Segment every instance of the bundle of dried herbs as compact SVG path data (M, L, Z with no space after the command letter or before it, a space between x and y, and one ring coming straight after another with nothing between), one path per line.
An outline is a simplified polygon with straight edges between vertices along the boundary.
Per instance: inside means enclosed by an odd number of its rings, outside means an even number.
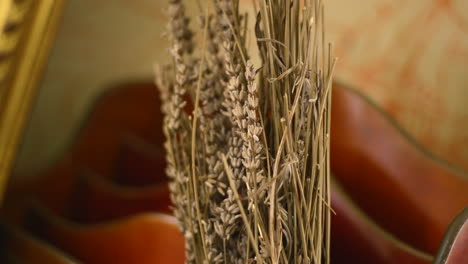
M329 154L331 81L335 62L331 60L331 47L325 43L323 5L321 0L259 0L255 2L256 23L254 28L248 28L247 14L239 12L239 0L213 0L213 5L205 9L197 19L203 39L200 47L195 46L189 18L185 15L185 7L181 0L170 0L168 11L170 19L168 28L173 64L157 68L156 82L161 94L168 167L166 171L171 180L170 186L174 211L186 240L187 263L328 263L330 239L330 170ZM255 32L261 65L254 65L246 45L249 32Z

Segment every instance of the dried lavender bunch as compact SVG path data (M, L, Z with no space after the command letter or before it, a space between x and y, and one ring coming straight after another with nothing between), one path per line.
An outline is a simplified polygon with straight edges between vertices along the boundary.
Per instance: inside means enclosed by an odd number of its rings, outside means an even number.
M185 16L185 8L180 0L170 0L169 7L170 22L168 28L172 49L173 60L172 69L158 66L156 82L161 91L168 165L166 172L171 179L170 187L176 215L186 240L187 263L329 263L330 215L329 167L330 87L334 64L331 60L331 48L324 43L323 3L319 0L290 1L286 0L260 1L255 30L262 65L255 67L247 53L245 30L246 15L239 14L239 0L213 0L214 13L206 13L199 17L199 25L203 32L203 47L197 50L192 40L193 32L188 28L190 20Z

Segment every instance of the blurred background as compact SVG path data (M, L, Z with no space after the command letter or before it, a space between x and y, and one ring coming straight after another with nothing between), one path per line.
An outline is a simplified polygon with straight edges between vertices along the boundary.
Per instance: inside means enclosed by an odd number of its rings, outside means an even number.
M169 263L158 258L176 254L183 264L183 239L173 220L166 175L160 112L153 83L155 63L165 64L171 60L165 36L167 0L65 0L56 37L41 80L25 133L0 213L0 263L5 255L23 258L31 251L30 259L38 260L30 249L39 246L38 253L56 250L43 246L49 244L85 263L142 263L142 256L153 255L157 260L148 263ZM339 58L335 74L334 113L331 138L332 206L337 213L332 216L332 263L382 263L429 264L444 241L442 237L455 216L468 204L468 60L468 12L468 0L362 0L358 1L322 0L325 4L327 41L333 44L335 56ZM195 17L210 0L185 0L188 16ZM52 6L53 1L11 0L15 5ZM249 23L254 23L252 0L240 0L242 10L249 13ZM381 112L396 123L397 129L386 121ZM248 44L254 52L256 44L249 37ZM3 218L14 224L12 228L3 224ZM459 169L452 171L441 159ZM136 260L130 261L122 256L133 256ZM196 32L198 42L202 32ZM366 100L379 108L370 107ZM193 21L195 31L199 23ZM463 217L468 218L468 208Z
M326 0L326 27L328 39L335 46L335 53L339 60L336 76L336 80L361 90L386 111L412 136L425 147L460 168L468 171L468 12L468 0L366 0L356 1ZM167 60L168 51L163 35L166 22L165 1L133 0L67 0L56 40L46 70L18 160L15 175L33 175L38 171L51 165L70 146L93 101L106 90L126 81L153 81L153 63ZM196 1L186 1L192 14L198 12ZM242 9L251 10L251 0L242 0Z

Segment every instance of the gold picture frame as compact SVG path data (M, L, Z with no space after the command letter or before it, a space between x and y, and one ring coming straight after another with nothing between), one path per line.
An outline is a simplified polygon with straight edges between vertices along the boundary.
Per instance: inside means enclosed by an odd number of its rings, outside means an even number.
M65 0L0 0L0 7L0 203L2 202L6 184L11 173L18 149L37 89L58 24Z

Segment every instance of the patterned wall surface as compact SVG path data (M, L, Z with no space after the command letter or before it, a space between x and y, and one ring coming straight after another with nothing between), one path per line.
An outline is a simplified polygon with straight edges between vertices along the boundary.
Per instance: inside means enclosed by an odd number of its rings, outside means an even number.
M329 0L328 8L329 18L329 31L338 55L341 59L339 63L338 78L362 90L389 112L405 129L427 148L467 171L468 167L468 11L468 0L419 0L415 1L393 0L367 0L353 1ZM351 14L344 15L344 10L352 10Z
M326 0L328 38L334 43L339 61L337 71L337 79L360 89L381 105L387 111L412 135L430 150L468 171L468 11L468 0L361 0L357 1L335 0ZM142 0L69 0L56 44L48 68L26 138L18 165L18 172L29 173L45 167L64 151L71 140L93 98L112 85L130 79L151 79L153 62L165 60L167 54L165 44L161 36L164 29L165 17L163 11L166 1ZM241 0L244 9L248 9L252 0ZM195 1L185 1L191 4L190 12L196 12Z

